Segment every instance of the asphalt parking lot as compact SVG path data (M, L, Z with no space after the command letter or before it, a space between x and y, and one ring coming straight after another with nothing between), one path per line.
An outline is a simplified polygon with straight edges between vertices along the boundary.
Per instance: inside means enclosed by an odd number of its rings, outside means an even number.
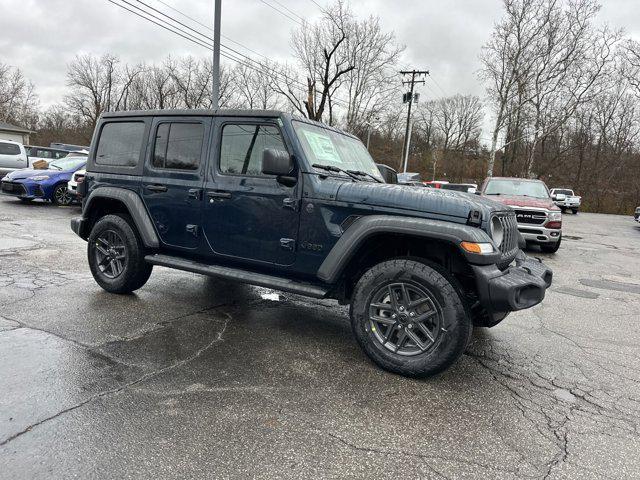
M640 468L640 229L631 217L591 214L565 215L564 244L556 256L533 252L554 268L554 285L542 305L513 315L492 330L477 330L466 355L451 369L434 379L416 381L385 373L368 361L352 337L345 309L331 302L321 302L156 267L149 283L133 296L113 296L102 291L92 280L85 257L86 244L72 234L68 221L79 209L26 204L0 196L0 477L5 478L484 478L639 478Z

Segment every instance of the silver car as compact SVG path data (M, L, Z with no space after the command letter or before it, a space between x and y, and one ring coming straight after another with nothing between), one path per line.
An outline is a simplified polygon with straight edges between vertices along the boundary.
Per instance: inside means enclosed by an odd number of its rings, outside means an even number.
M29 167L29 161L24 147L21 143L5 140L0 140L0 177L15 170Z

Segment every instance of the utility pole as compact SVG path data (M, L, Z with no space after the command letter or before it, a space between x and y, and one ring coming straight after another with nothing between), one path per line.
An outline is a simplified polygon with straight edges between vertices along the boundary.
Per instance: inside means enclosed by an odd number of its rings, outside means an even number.
M212 90L212 109L216 111L219 107L220 83L220 38L221 16L221 0L215 0L214 25L213 59L213 73Z
M410 85L410 92L403 94L403 102L408 104L407 120L406 125L400 168L403 168L403 164L404 162L404 167L403 171L406 172L409 148L410 146L410 141L411 129L410 129L412 105L417 99L414 93L414 88L416 84L424 84L426 80L420 80L419 78L425 75L429 75L429 71L423 70L415 70L408 71L400 71L400 74L404 76L411 75L411 80L403 81L403 85Z

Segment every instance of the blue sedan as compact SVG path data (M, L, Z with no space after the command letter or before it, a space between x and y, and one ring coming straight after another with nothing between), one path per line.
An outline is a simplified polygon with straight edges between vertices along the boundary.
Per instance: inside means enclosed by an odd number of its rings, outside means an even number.
M67 184L74 172L85 167L87 156L69 156L51 162L47 170L19 169L8 174L1 180L0 193L14 196L26 202L36 199L48 200L57 205L68 205L72 203L74 197L67 192Z

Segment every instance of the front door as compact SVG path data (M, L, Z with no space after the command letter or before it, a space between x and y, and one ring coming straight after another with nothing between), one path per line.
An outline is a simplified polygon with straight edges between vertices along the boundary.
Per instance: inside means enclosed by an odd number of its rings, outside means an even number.
M292 152L275 119L259 119L217 118L215 129L215 146L212 150L211 159L204 190L203 226L208 248L215 254L226 258L261 263L289 265L295 261L299 218L298 217L299 193L298 184L286 187L273 176L262 175L261 171L263 151L268 148ZM297 176L297 168L291 176Z
M203 195L203 179L206 168L206 152L210 135L211 119L206 117L159 117L154 119L151 132L151 143L145 164L142 187L144 201L164 247L192 250L199 248L202 233L201 222L201 211Z

